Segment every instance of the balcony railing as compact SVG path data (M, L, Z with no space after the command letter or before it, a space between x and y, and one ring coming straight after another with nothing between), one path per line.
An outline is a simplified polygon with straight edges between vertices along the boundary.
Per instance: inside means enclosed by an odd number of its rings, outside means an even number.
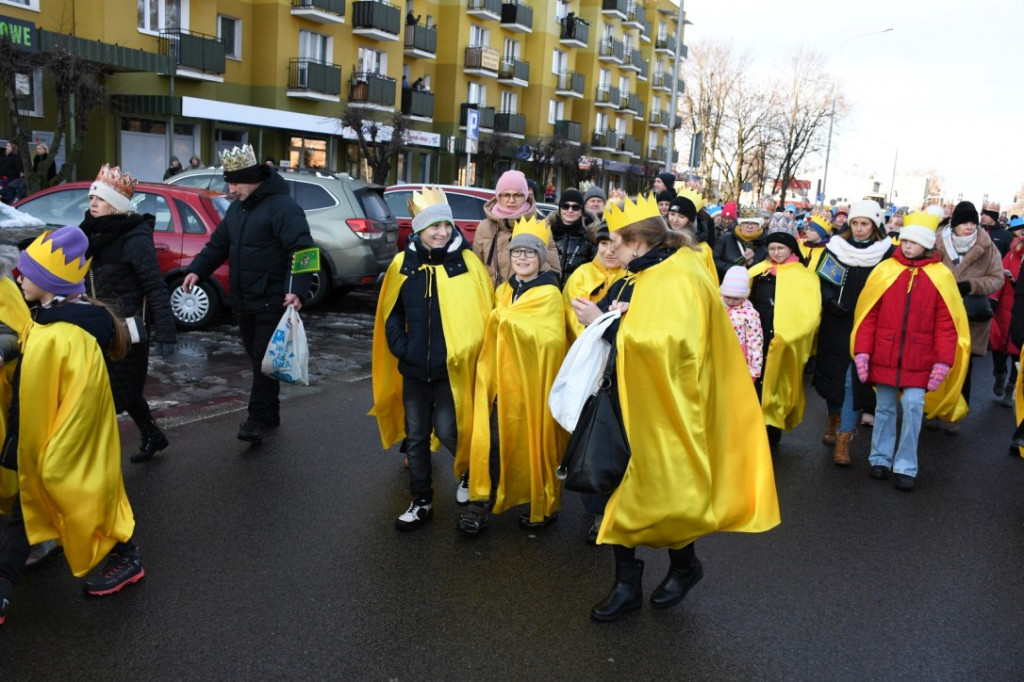
M500 66L500 53L495 49L488 47L478 46L480 47L467 47L465 50L465 71L476 73L483 75L497 76Z
M340 95L341 89L341 68L336 65L303 58L294 58L289 61L289 74L288 89L293 90L302 90L334 96Z
M622 92L620 96L620 109L624 111L631 112L635 114L639 112L641 104L638 95L634 93Z
M648 80L649 68L649 63L641 57L640 69L637 77L641 80L646 81Z
M626 135L618 140L618 151L634 156L639 157L641 148L641 142L632 136Z
M350 82L349 101L358 103L371 104L394 108L396 97L396 80L380 74L369 72L353 72Z
M555 136L573 142L577 143L581 141L582 127L580 123L574 121L564 120L559 120L555 122L554 129Z
M626 19L628 15L628 0L602 0L602 13L609 14L618 14L622 19Z
M419 52L436 55L437 49L437 31L436 27L430 27L408 24L405 29L405 40L404 47L407 54Z
M479 111L479 128L489 130L494 129L495 121L495 107L481 106L476 104L462 103L460 106L460 127L466 126L467 113L467 109L475 109Z
M339 22L345 17L345 0L291 0L292 14L301 16L320 23L330 23Z
M400 32L402 18L400 9L396 6L379 0L356 0L352 6L352 25L353 31L377 31L393 35L397 37Z
M651 23L648 19L641 22L640 36L641 40L646 42L650 42L651 30Z
M664 147L660 146L656 146L652 147L647 147L647 158L655 160L662 160L665 158L664 153Z
M585 20L575 16L571 18L566 17L561 20L560 42L570 44L577 44L585 47L589 41L589 32L590 24Z
M502 4L501 0L467 0L467 13L472 16L487 18L500 19L502 12Z
M576 72L562 72L558 78L558 85L556 89L556 94L568 93L572 93L578 96L584 95L585 82L585 78L584 74Z
M655 73L651 81L651 87L654 89L669 91L671 87L669 78L663 73Z
M502 132L515 135L525 135L525 115L512 113L503 113L495 113L494 122L494 132Z
M504 28L515 31L532 32L533 14L533 8L521 2L511 2L507 1L502 3L501 14L501 23Z
M591 146L596 149L617 149L618 143L618 136L614 130L606 129L604 130L595 130L592 135Z
M643 6L636 2L628 2L626 16L626 23L632 25L636 28L641 28L646 19L646 12Z
M603 60L613 60L622 63L624 59L624 46L622 41L613 39L602 41L599 52L599 58Z
M637 71L641 70L645 63L641 50L634 48L630 48L628 56L628 63Z
M655 47L656 51L667 52L673 54L675 53L676 42L675 37L666 35L662 37L657 38L655 42Z
M434 110L434 94L422 91L407 89L403 89L401 100L401 113L408 116L413 116L427 118L433 118Z
M213 74L224 74L226 61L225 45L215 37L189 31L185 29L175 28L161 31L159 41L161 53L173 57L177 66Z
M619 87L599 86L597 90L595 101L596 105L612 106L618 108L621 102L620 92Z
M667 117L661 110L653 110L650 115L649 120L649 124L654 127L664 127L667 125L666 121Z
M501 63L498 77L500 81L519 81L524 84L528 82L529 78L530 66L529 62L516 59L511 60L503 60Z

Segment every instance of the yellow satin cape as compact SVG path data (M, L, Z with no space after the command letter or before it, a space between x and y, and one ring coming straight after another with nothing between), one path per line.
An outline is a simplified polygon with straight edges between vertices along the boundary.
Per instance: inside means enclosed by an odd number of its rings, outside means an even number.
M961 393L963 383L967 374L971 345L969 324L961 297L958 291L955 278L949 268L940 262L932 262L920 269L936 287L953 319L958 338L954 364L946 378L937 390L925 394L924 415L928 420L937 418L952 422L962 420L968 414L968 406ZM856 336L860 325L883 294L907 267L894 258L887 258L880 262L872 271L858 299L855 311L854 325L850 343L850 352L853 357Z
M805 407L804 368L814 349L821 313L821 295L819 277L798 261L777 266L774 317L774 336L770 343L764 362L762 397L762 408L765 424L789 431L797 426L802 420ZM751 281L770 267L771 263L764 261L749 269Z
M584 328L579 322L571 305L574 298L585 298L595 302L603 298L610 286L625 274L625 269L618 267L610 268L601 261L599 257L595 257L592 262L583 264L572 273L562 289L567 330L567 340L570 345L582 332Z
M761 532L780 524L780 517L770 452L757 398L744 357L719 293L717 279L710 274L697 252L681 249L676 255L634 275L635 289L617 335L617 378L624 423L632 453L624 478L608 501L597 542L621 545L680 548L700 537L719 531Z
M554 474L565 452L569 436L553 419L547 405L547 397L565 355L567 346L562 297L557 287L544 285L528 289L513 303L511 286L506 281L495 292L495 307L488 320L486 334L477 369L470 474L470 495L472 500L488 500L491 489L489 459L491 443L491 409L496 399L498 435L500 450L500 473L493 512L498 513L516 505L530 503L530 520L538 523L560 507L561 485Z
M18 334L19 348L23 346L26 334L31 324L31 316L18 284L8 277L0 277L0 320ZM0 444L6 438L10 404L12 399L14 373L18 363L17 359L5 362L0 372ZM13 501L18 492L17 472L0 466L0 513L11 515Z
M92 335L67 321L32 325L26 336L21 360L18 477L26 531L31 545L58 538L74 576L83 577L120 541L131 539L135 523L122 478L120 440L114 404L103 354Z
M485 267L471 251L463 249L462 253L468 272L450 278L443 266L431 266L438 296L447 353L447 369L455 406L458 437L455 458L455 475L460 476L468 469L470 436L472 429L472 401L477 359L483 340L488 313L493 308L493 286ZM383 281L376 311L372 350L372 382L374 405L369 414L376 417L383 449L388 449L406 437L403 399L402 378L398 368L398 361L387 346L385 324L398 298L401 288L407 277L401 271L405 255L403 251L393 259ZM434 450L441 446L434 441Z

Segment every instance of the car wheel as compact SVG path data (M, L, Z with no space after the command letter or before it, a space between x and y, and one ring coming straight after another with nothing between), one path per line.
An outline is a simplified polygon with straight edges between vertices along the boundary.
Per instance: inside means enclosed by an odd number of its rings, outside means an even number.
M330 284L331 280L329 273L325 268L321 268L320 270L312 275L309 290L304 305L306 307L314 307L322 303L327 297L330 292L331 286Z
M216 322L222 314L222 306L218 295L211 285L201 282L197 282L190 293L185 292L182 286L183 277L171 284L170 302L177 326L184 330L196 330L205 328Z

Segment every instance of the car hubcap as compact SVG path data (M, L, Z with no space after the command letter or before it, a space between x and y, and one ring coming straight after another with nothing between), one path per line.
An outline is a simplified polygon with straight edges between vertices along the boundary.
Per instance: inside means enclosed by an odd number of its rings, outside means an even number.
M191 293L186 293L180 285L171 293L171 306L175 317L183 323L192 324L198 323L209 313L210 303L208 295L201 287L193 286Z

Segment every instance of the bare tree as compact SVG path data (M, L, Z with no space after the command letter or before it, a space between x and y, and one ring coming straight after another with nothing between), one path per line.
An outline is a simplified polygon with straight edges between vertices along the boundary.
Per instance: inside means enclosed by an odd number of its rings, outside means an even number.
M496 132L486 135L482 135L478 141L476 155L478 172L476 178L477 186L493 187L497 179L494 175L496 168L500 161L513 159L515 155L515 138L503 132Z
M393 162L397 154L405 146L405 136L408 126L406 117L397 108L392 114L378 114L359 107L349 105L343 111L340 118L342 125L351 129L355 132L360 150L372 173L371 182L383 185L388 184ZM391 128L390 136L384 135L386 126Z
M738 197L746 183L754 184L755 177L764 174L766 152L779 102L770 89L757 89L744 83L742 78L736 87L727 94L725 100L725 114L715 154L716 163L725 186L721 189L726 196Z
M585 155L588 149L585 145L570 142L566 137L555 135L550 137L540 138L534 146L534 169L540 179L542 187L546 183L555 168L561 167L577 179L571 185L576 186L580 180L578 168L580 156Z

